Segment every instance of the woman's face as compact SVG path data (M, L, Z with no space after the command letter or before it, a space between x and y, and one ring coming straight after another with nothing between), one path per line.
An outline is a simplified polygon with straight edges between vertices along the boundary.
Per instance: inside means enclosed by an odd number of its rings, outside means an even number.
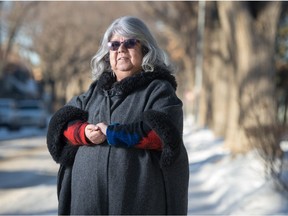
M141 71L142 67L141 67L143 55L142 52L141 44L137 41L135 46L134 46L130 48L125 47L123 42L130 38L126 38L119 35L113 35L110 41L111 42L116 41L120 42L120 45L118 49L114 51L110 49L110 64L112 69L115 73L118 81L122 80L122 79L133 75Z

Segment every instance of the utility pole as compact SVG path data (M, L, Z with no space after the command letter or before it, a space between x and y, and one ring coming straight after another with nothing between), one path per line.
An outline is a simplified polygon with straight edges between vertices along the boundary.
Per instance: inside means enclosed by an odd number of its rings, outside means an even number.
M205 20L205 5L206 5L205 1L199 1L198 12L197 34L197 36L196 55L195 74L195 86L194 90L195 96L194 113L195 117L195 123L198 123L199 115L200 101L200 97L202 89L203 71L203 50L204 40Z

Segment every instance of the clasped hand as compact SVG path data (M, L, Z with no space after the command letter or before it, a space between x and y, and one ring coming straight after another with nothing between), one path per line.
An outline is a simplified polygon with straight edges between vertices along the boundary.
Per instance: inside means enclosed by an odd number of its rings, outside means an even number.
M88 140L92 143L95 144L99 144L103 143L106 139L106 135L107 125L104 123L99 123L95 125L93 124L88 124L85 128L85 135Z

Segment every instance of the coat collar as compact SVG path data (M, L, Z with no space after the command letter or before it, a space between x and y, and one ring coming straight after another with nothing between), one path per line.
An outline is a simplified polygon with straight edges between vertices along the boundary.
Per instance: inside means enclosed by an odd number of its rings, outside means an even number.
M117 95L127 95L136 90L145 86L149 85L152 81L157 79L164 80L168 81L176 91L177 85L176 80L169 70L162 68L158 67L152 72L142 72L126 78L118 82L115 82L115 78L112 74L111 72L103 72L98 81L97 86L98 89L104 91L112 91Z

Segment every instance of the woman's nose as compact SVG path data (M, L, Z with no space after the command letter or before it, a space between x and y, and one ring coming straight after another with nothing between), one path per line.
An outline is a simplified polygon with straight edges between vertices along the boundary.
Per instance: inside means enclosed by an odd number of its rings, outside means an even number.
M123 52L127 50L125 46L124 47L124 43L121 43L118 49L118 53Z

